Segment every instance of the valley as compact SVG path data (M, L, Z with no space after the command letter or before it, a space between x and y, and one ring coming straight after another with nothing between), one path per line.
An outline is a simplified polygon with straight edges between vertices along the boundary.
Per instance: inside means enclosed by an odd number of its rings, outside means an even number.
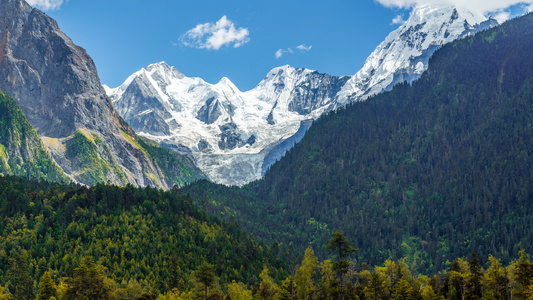
M354 76L335 76L289 65L273 68L255 88L243 92L226 77L214 85L198 77L189 77L165 62L154 63L131 75L123 84L113 89L101 84L94 62L84 49L74 44L51 17L22 0L3 0L0 4L0 34L3 38L0 60L0 299L485 299L530 299L533 295L533 214L533 39L533 14L529 13L500 24L493 18L458 7L436 4L415 6L407 19L380 44ZM224 16L215 26L227 25L230 21Z

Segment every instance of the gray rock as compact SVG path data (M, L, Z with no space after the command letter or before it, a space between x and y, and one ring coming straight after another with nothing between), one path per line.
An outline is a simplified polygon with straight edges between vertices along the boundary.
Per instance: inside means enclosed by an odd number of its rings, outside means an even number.
M0 47L0 89L15 99L24 112L27 118L42 139L55 139L58 146L49 149L58 164L73 178L82 183L86 183L79 175L81 166L69 164L63 148L68 148L68 142L78 130L102 141L102 145L98 147L98 156L109 164L101 180L108 180L115 184L123 185L128 183L138 186L155 186L168 189L174 184L166 182L165 177L159 168L135 142L137 136L115 110L104 90L98 77L95 64L83 48L76 46L59 28L56 22L38 9L32 9L24 0L1 0L0 5L0 36L2 40ZM154 115L152 119L157 122L159 116ZM158 131L166 131L164 127Z

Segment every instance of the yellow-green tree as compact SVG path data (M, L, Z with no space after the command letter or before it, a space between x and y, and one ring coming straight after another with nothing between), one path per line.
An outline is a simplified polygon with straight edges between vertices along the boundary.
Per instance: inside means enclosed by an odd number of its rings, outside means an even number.
M399 300L405 300L412 299L412 296L414 292L413 289L409 283L402 277L396 284L394 289L393 298Z
M485 271L484 278L484 284L485 286L483 298L486 299L502 299L506 298L508 281L506 272L505 268L501 266L500 260L490 255L489 258L490 264L489 268Z
M5 292L5 288L4 287L0 285L0 300L7 300L11 298L11 294L9 293L3 293Z
M301 265L298 269L295 276L296 288L298 299L303 300L311 299L310 298L315 289L313 281L313 276L318 265L318 259L315 255L313 249L310 247L306 249L304 258Z
M262 280L256 293L255 298L259 300L272 300L276 294L278 290L278 287L274 281L268 274L269 271L265 264L263 271L262 271L260 275L261 280Z
M385 292L386 288L385 285L385 281L382 274L379 272L376 271L372 272L367 280L368 281L367 285L364 289L365 298L368 299L373 299L375 300L384 298L386 293Z
M321 296L318 298L329 300L338 299L338 287L337 289L338 282L333 269L333 264L331 260L325 260L321 265L321 277L320 281L321 287L319 291Z
M50 272L46 271L41 278L39 284L39 290L38 299L41 300L48 300L52 298L52 297L56 298L58 297L57 292L56 286L54 282L51 277Z
M232 300L252 300L252 291L247 289L246 285L242 282L236 283L234 279L228 286L228 294Z

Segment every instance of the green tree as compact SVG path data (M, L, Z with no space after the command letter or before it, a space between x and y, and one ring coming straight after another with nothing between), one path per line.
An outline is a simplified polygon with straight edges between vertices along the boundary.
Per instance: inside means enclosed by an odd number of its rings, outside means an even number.
M252 291L248 290L246 286L246 285L241 282L237 283L236 283L234 279L228 286L228 293L229 297L233 300L252 300Z
M4 293L5 288L4 287L0 285L0 300L7 300L11 298L11 294L9 293Z
M376 299L381 299L385 293L385 284L382 275L378 272L375 271L370 274L370 278L368 279L368 283L367 287L364 288L364 292L366 296L366 298L371 299L378 300Z
M398 300L405 300L412 299L411 297L414 291L410 284L402 277L397 283L395 287L393 297Z
M484 276L485 288L484 299L506 299L507 294L506 289L507 291L508 280L505 268L501 265L500 261L492 256L489 256L490 265L485 272Z
M26 251L24 250L21 251L13 251L10 260L10 266L9 273L10 273L14 290L13 296L12 300L16 300L35 299L34 284L29 272L28 255Z
M349 261L345 259L353 252L357 250L349 244L348 239L344 235L342 231L338 230L332 234L333 236L329 241L326 247L329 250L333 251L338 257L334 264L334 269L337 273L339 277L340 289L340 299L344 300L344 292L343 288L344 274L346 274L350 265Z
M203 284L205 293L205 299L207 300L208 290L208 288L212 286L215 282L216 278L213 265L209 264L208 263L204 261L199 267L198 269L195 273L195 277L196 281L202 284Z
M322 275L320 280L321 286L320 291L319 289L321 299L331 300L338 299L338 288L337 290L338 281L335 276L333 268L333 264L331 260L325 260L321 265L321 275Z
M80 264L74 271L74 276L67 281L68 286L65 294L65 298L71 300L83 300L110 299L111 294L111 290L107 283L107 279L103 272L102 267L96 264L92 258L93 257L85 257Z
M314 254L312 247L308 247L305 252L305 255L301 265L298 269L295 276L296 287L297 295L300 300L305 300L310 299L311 295L315 289L312 278L318 265L318 258Z
M482 286L481 282L483 278L483 271L478 260L477 255L474 251L471 255L471 259L469 262L469 266L471 275L467 283L467 287L465 297L472 300L481 299L482 295Z
M47 271L46 271L41 278L39 284L39 290L38 299L41 300L48 300L52 298L53 297L58 298L56 286L49 272Z
M272 300L276 294L278 290L278 287L274 281L268 274L269 271L266 265L265 265L263 270L260 275L261 280L262 280L256 293L255 298L261 300Z

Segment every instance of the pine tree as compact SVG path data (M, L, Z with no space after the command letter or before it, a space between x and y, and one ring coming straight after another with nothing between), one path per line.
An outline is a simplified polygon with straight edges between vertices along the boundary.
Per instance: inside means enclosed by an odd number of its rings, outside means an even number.
M65 293L65 297L68 299L91 299L109 299L111 290L107 284L107 279L104 275L101 266L97 265L91 257L84 257L81 263L74 271L74 276L68 280L68 287Z
M350 261L344 260L353 252L357 250L349 244L348 240L340 230L338 230L332 234L334 235L329 241L326 247L327 249L332 251L338 255L338 259L334 264L334 269L337 273L339 277L340 287L340 299L344 300L344 292L343 288L344 274L346 274L350 265Z
M58 298L57 293L56 286L54 282L51 277L50 272L46 271L41 278L39 284L39 290L38 299L41 300L48 300L52 298L53 297Z
M318 265L318 260L314 253L313 249L310 247L306 249L304 258L301 265L298 269L295 276L296 287L298 299L305 300L310 298L311 294L314 290L314 286L313 282L312 277Z
M34 284L29 272L28 257L27 251L22 251L14 251L10 259L10 267L9 272L11 276L14 289L13 300L35 299Z
M204 261L195 273L195 277L198 282L204 284L205 298L207 300L208 290L208 288L214 284L216 280L216 278L213 265L209 264L208 263Z
M411 297L413 293L413 289L409 283L402 277L398 282L395 287L393 296L395 300L396 299L401 300L405 300L412 299Z
M278 287L274 281L268 274L269 271L266 265L260 275L260 277L262 280L258 289L255 295L255 298L261 300L269 300L273 299L276 294L278 290Z
M473 300L477 299L481 299L482 295L482 288L481 281L483 277L483 273L477 257L477 255L474 251L471 256L471 260L469 262L469 266L471 275L470 276L467 283L467 288L465 296L467 299L471 299Z

